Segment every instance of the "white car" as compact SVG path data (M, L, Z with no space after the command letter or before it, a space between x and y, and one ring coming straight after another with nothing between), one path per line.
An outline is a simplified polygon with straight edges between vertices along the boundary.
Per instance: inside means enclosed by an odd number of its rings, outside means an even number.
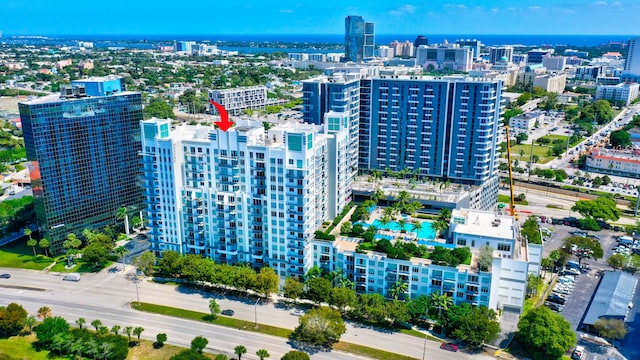
M305 315L305 311L301 309L292 309L290 313L295 316L300 316Z

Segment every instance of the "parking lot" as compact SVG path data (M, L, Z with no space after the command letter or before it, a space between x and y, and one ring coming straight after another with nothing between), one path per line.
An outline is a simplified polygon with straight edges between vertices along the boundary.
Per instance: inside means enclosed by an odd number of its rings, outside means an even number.
M613 249L617 246L616 238L625 233L608 230L602 230L597 232L588 232L588 234L597 234L600 238L600 242L604 252L603 258L596 261L592 259L583 260L582 264L590 267L587 272L574 277L574 283L568 294L563 294L565 301L559 313L571 324L571 328L580 336L579 327L593 297L600 280L599 272L613 270L610 266L606 265L606 259L615 253ZM640 332L640 291L637 291L634 300L634 304L638 305L633 308L629 316L628 333L624 341L616 345L620 353L628 359L640 359L640 344L637 340ZM553 229L552 235L545 243L543 256L548 256L551 251L562 247L565 239L578 228L563 225L541 224L541 227ZM584 346L588 353L586 360L607 359L621 359L620 354L613 348L605 347L579 339L578 344ZM578 260L573 256L570 260Z

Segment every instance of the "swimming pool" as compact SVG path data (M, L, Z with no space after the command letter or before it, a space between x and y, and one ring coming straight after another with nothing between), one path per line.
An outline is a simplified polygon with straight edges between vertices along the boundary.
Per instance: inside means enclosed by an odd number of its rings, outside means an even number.
M417 238L426 239L434 239L436 234L431 225L431 222L423 221L421 224L421 229L417 233ZM386 224L384 224L378 220L375 220L372 225L378 229L387 230L391 230L400 231L401 229L400 225L397 221L392 221ZM404 226L404 230L408 232L414 232L412 223L407 222Z

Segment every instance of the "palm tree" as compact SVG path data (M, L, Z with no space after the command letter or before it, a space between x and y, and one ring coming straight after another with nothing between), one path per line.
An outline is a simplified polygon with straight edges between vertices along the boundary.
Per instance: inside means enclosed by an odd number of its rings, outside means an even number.
M44 307L40 307L37 312L37 317L41 319L45 319L50 317L52 314L52 309L46 306L42 306Z
M126 235L129 235L129 224L127 208L125 207L119 207L116 214L116 219L119 220L124 220L124 226Z
M408 290L408 283L405 282L399 279L393 284L389 290L390 295L394 300L398 300L399 298L404 296Z
M113 327L112 325L111 332L112 332L116 335L118 335L120 330L121 330L121 326L119 325L114 325Z
M127 334L128 338L128 342L131 343L131 337L133 329L133 327L132 326L128 326L124 328L124 333Z
M98 331L99 327L103 325L102 324L101 320L97 319L91 322L91 325L96 329L94 330Z
M142 327L136 327L133 329L133 333L136 337L137 335L138 343L140 342L140 338L141 334L144 330L144 328Z
M82 329L84 324L86 324L86 319L81 317L79 318L74 322L78 325L79 329Z
M433 230L436 232L436 237L438 237L442 231L443 231L448 228L448 223L445 222L439 219L439 220L434 221L431 225Z
M391 221L391 219L389 215L383 214L383 215L380 219L381 226L383 229L387 227L387 226ZM389 207L388 209L390 209Z
M402 233L405 233L406 231L405 227L407 223L407 221L403 218L399 220L398 219L398 224Z
M50 243L48 239L46 238L42 238L39 242L39 244L40 248L44 249L45 253L45 256L49 256L48 252L48 248L50 245Z
M385 196L384 192L380 189L379 188L375 190L371 198L371 200L377 203L385 197Z
M242 355L246 353L247 351L246 347L243 345L239 345L234 348L234 352L237 356L238 354L238 360L241 360Z
M125 255L129 253L129 250L123 246L118 246L113 250L115 255L119 258L120 258L122 263L122 268L124 272L125 269L125 264L124 259Z
M256 353L260 360L264 360L265 358L269 358L270 356L269 352L267 350L263 349L259 349Z
M395 200L397 207L400 211L405 211L410 200L410 195L407 191L401 190L398 194Z
M438 320L442 326L443 315L443 311L446 312L453 303L452 298L445 294L441 294L438 290L430 295L430 305L438 309Z
M37 240L30 238L27 242L27 246L28 246L32 247L34 255L34 256L38 255L36 253L36 248L35 248L38 243Z
M33 315L29 315L24 321L24 326L28 327L29 331L30 334L32 331L33 326L36 324L36 319Z
M417 220L413 223L412 230L410 230L414 232L418 235L423 228L422 222L421 222L418 220Z

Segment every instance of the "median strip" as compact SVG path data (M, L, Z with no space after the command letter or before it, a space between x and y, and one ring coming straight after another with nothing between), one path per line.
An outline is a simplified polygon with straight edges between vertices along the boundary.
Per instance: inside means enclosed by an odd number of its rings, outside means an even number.
M251 331L284 338L288 338L293 331L288 329L281 328L262 324L256 324L252 322L223 316L219 316L214 320L210 314L189 310L142 302L131 302L131 308L141 311L208 323L233 328L240 330ZM333 345L333 349L337 350L370 357L375 359L388 360L414 360L414 358L381 350L356 344L344 342L339 342Z

